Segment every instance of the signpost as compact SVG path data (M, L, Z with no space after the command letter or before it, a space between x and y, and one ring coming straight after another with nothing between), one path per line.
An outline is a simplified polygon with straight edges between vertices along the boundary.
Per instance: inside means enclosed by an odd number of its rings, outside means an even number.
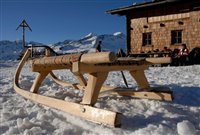
M25 20L23 20L17 28L16 30L18 30L21 26L23 29L23 47L24 49L26 45L25 44L25 28L28 28L32 33L32 30Z

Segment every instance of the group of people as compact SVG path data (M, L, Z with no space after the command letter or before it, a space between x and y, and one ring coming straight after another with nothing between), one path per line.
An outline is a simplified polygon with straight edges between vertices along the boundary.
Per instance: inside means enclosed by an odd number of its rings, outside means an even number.
M189 64L189 50L186 45L187 44L182 44L180 48L178 49L174 49L174 50L171 54L172 61L171 65L174 66L184 66Z
M182 44L180 48L179 49L175 49L173 52L169 49L166 47L163 48L165 49L161 52L167 52L171 54L172 54L172 63L174 62L176 63L173 65L180 66L188 65L189 63L189 50L186 45L187 44ZM96 46L96 52L100 52L102 51L101 48L101 43L102 43L100 40ZM121 51L123 52L120 48L119 52Z
M152 52L155 53L160 53L160 55L158 56L163 57L170 57L172 58L172 62L171 65L174 66L182 66L190 64L189 59L189 50L186 45L187 44L182 44L179 49L174 49L173 51L170 49L166 47L164 47L162 51L161 51L157 49Z

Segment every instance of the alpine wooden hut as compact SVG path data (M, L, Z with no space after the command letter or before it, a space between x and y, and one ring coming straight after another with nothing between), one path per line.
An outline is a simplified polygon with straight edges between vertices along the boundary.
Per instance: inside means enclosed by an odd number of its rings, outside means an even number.
M155 1L142 3L120 8L114 9L106 12L110 14L122 16L126 16L127 44L127 53L130 54L153 51L158 50L162 51L164 47L170 48L172 50L179 47L183 43L187 45L190 50L196 47L200 47L200 0L153 0Z

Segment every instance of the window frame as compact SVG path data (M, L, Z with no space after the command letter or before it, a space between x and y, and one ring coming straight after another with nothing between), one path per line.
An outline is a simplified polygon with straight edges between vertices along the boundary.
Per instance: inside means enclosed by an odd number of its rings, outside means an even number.
M145 32L147 33L142 33L142 46L151 46L152 44L152 32Z
M171 45L182 44L182 41L183 37L182 39L183 35L183 30L172 30L171 33Z

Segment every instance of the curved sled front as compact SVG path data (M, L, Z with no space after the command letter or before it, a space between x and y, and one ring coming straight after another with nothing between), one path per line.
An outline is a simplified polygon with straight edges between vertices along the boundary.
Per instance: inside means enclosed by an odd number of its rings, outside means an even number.
M17 68L14 79L14 88L17 93L26 98L42 104L56 109L61 110L68 113L82 118L97 123L108 125L115 127L121 126L120 125L120 114L115 112L110 111L101 109L86 105L75 103L65 101L53 98L40 95L35 93L29 92L28 91L21 88L20 89L19 82L19 77L22 69L25 63L29 57L31 53L32 52L28 49L27 51L20 62ZM39 88L38 84L37 86L33 84L32 88L34 86ZM37 82L37 80L34 81Z

